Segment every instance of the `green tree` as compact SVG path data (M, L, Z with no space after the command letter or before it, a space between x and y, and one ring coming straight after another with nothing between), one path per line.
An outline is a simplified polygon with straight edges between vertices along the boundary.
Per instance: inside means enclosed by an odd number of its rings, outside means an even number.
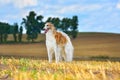
M2 44L3 40L3 30L4 26L3 28L4 24L2 23L0 23L0 41Z
M77 16L73 16L71 22L71 28L72 38L76 38L78 33L78 17Z
M4 42L7 42L8 35L10 27L10 25L8 23L6 26L5 24L4 31L4 37L3 35Z
M2 44L4 40L5 43L7 40L10 27L11 26L7 23L0 22L0 41Z
M53 17L52 22L57 29L61 28L60 27L60 20L57 16L57 18L54 18Z
M65 33L69 34L70 22L71 19L69 18L63 18L61 21L61 28Z
M13 28L13 33L14 41L17 42L17 38L18 30L18 24L16 23L14 23Z
M42 30L44 26L44 22L42 21L44 17L42 15L38 15L36 18L36 23L37 21L36 27L36 31L37 29L39 33L41 33L41 29Z
M58 29L60 29L60 20L57 16L56 18L54 17L55 18L49 17L46 21L46 22L50 22L54 24L54 26Z
M20 25L18 37L19 42L22 42L22 38L23 32L23 27L21 26Z
M48 22L52 22L52 17L47 17L49 18L45 21Z
M30 11L28 16L25 17L27 18L23 18L22 25L23 23L26 30L27 38L28 41L32 40L33 43L35 38L36 39L38 37L38 33L41 33L41 28L42 30L43 24L44 24L42 20L43 18L43 16L41 15L37 16L35 12L34 11Z

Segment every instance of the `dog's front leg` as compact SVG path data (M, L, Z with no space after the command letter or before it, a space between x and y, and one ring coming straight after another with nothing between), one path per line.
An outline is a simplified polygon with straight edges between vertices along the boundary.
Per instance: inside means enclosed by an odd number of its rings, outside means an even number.
M52 62L52 57L53 53L52 49L48 48L47 49L49 62Z
M52 55L49 51L48 56L50 64L52 61Z

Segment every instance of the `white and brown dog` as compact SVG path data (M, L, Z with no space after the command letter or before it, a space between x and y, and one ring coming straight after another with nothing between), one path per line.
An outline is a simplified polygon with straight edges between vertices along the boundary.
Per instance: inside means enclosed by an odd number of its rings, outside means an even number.
M68 35L63 32L59 31L57 31L52 23L48 22L47 22L44 27L44 28L46 35L46 45L48 54L49 62L52 62L53 54L54 52L55 56L56 63L62 60L62 57L65 61L69 62L72 61L73 57L73 53L74 49L71 42L69 37L68 36Z

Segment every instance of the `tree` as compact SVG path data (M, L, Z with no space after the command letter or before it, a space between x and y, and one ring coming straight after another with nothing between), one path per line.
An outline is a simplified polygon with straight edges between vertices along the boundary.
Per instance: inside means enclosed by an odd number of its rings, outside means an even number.
M78 17L77 16L73 16L71 22L71 28L70 26L71 29L72 37L75 38L77 37L78 29Z
M36 31L37 29L39 33L41 33L41 29L42 30L44 26L44 22L42 21L44 17L41 15L40 15L36 17L36 23L37 21L36 27Z
M7 23L0 22L0 40L1 44L4 40L5 43L7 40L10 27L11 26Z
M8 24L3 28L5 29L4 32L4 37L3 35L4 42L7 42L8 35L10 27L10 25Z
M14 41L17 42L17 38L18 30L18 24L16 23L14 23L13 28L13 33Z
M49 18L45 21L48 22L52 22L52 17L47 17Z
M65 33L69 34L70 21L72 19L68 18L63 18L61 21L61 28Z
M23 32L22 34L23 30L23 27L21 26L20 25L18 37L19 42L22 42L22 36Z
M55 26L55 27L59 29L60 27L60 20L57 16L57 18L53 18L52 21L52 22Z
M22 25L23 23L26 30L27 38L28 42L30 40L32 40L33 43L35 38L36 39L38 37L38 33L41 33L41 30L44 24L42 20L43 18L43 16L42 15L36 16L36 13L34 11L30 11L28 16L25 17L27 18L23 18L23 20Z
M55 27L59 29L60 27L60 20L57 16L56 18L54 17L55 18L49 17L46 21L46 22L50 22L54 24Z

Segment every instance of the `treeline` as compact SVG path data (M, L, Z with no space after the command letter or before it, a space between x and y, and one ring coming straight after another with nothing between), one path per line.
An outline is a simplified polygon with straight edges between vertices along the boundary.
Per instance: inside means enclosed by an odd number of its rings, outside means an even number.
M0 22L0 43L4 43L7 42L8 34L13 34L14 42L22 42L23 28L23 26L26 30L27 38L25 38L29 41L27 42L34 42L34 40L38 38L38 34L41 34L41 32L43 28L45 23L48 22L52 22L55 26L58 29L63 31L73 38L76 38L77 37L78 29L78 17L76 16L71 17L73 18L63 18L61 19L57 17L47 17L49 18L45 21L43 21L44 17L41 15L37 15L34 11L30 11L28 15L24 18L23 18L20 26L19 27L17 23L16 23L13 25L11 25L7 23Z
M18 42L17 41L21 42L22 41L22 37L23 27L22 26L19 28L17 23L16 23L13 25L11 25L7 23L0 22L0 43L6 43L8 38L8 34L13 34L14 40L14 42Z

